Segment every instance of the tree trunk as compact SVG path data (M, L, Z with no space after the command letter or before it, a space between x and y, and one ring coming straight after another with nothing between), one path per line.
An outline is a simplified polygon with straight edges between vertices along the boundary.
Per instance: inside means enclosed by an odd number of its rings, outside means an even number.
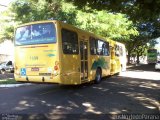
M141 63L140 62L139 58L140 56L138 52L137 55L137 64Z
M127 64L130 64L131 63L130 59L131 55L131 53L132 52L128 51L127 62Z

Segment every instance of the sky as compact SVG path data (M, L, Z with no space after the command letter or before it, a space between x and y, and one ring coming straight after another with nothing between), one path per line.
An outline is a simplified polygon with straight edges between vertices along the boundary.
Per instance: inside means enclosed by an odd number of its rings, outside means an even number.
M8 6L11 1L14 1L12 0L0 0L0 5L3 5ZM7 9L7 7L1 6L0 7L0 11L5 11L3 10Z
M160 53L160 36L159 38L157 38L156 42L157 40L158 44L157 43L155 47L158 48L158 49Z
M157 40L157 43L158 41L160 45L160 36Z
M8 6L7 5L12 1L14 0L12 0L0 0L0 4Z

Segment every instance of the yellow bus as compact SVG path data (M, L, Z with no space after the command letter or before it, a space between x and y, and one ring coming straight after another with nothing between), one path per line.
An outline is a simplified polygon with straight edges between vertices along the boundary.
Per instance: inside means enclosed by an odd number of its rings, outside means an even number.
M118 73L118 74L123 71L126 71L126 65L127 61L126 56L126 52L125 45L121 43L116 41L110 40L110 50L111 56L110 54L111 58L111 67L110 74L113 75Z
M57 20L51 21L41 21L29 23L22 25L17 27L15 31L15 71L14 75L16 81L24 82L47 83L55 83L67 85L76 85L92 81L95 81L95 83L99 83L102 77L111 75L111 67L110 42L111 40L107 40L103 38L75 27Z

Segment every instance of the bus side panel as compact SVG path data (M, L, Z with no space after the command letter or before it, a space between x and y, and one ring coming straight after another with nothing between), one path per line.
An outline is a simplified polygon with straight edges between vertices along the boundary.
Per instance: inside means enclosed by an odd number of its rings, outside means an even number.
M105 77L110 75L110 56L106 57L108 56L104 56L105 61L106 65L106 67L104 68L102 68L102 77Z
M60 58L64 59L62 61L62 65L61 72L62 70L61 78L62 84L68 84L68 85L70 84L75 85L80 84L80 74L79 70L80 68L78 60L79 62L79 56L75 55L67 55L63 54L61 55L62 57Z
M101 51L102 52L105 52L103 51L102 51L101 44L99 45L98 45L98 40L100 40L102 43L102 40L104 41L103 39L101 40L93 37L90 37L89 44L89 79L91 80L95 80L96 72L97 68L100 68L102 72L102 77L105 77L110 75L110 67L111 69L110 62L110 58L109 54L110 53L106 54L107 52L103 53L102 54L104 55L99 55L99 53L95 52L95 48L96 50L98 47L99 46L99 48ZM108 51L109 53L109 44L108 46ZM95 41L96 39L96 45L95 44L94 40ZM103 46L105 42L102 45L102 48ZM108 42L107 40L106 42ZM94 47L96 46L96 48Z
M121 71L121 67L120 58L119 56L115 56L115 73L119 73Z
M108 56L104 56L90 55L89 64L89 78L90 80L94 80L95 79L96 71L98 67L101 68L102 72L102 77L105 77L110 75L110 57Z
M61 84L70 85L68 84L75 85L80 84L80 60L79 53L77 54L65 54L63 50L62 41L62 29L64 29L72 31L76 32L75 31L75 30L66 26L64 25L66 24L60 24L59 35L60 35L59 44L60 59L61 67Z
M125 46L122 44L118 42L116 42L112 40L110 40L110 44L111 48L110 52L111 56L111 75L113 75L117 73L120 73L122 71L122 67L123 67L123 71L127 70L126 69L126 57ZM118 48L118 49L116 48L117 46ZM119 49L122 48L121 50Z

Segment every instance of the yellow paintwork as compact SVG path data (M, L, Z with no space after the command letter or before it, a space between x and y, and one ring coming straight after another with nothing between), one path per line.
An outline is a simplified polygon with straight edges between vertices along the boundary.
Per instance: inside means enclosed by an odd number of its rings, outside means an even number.
M22 25L20 26L23 26L33 24L49 22L53 22L54 25L55 23L56 30L57 42L53 44L28 45L22 46L15 46L15 72L14 74L16 81L26 82L55 83L68 85L73 84L71 85L76 85L81 84L85 82L89 82L94 80L96 71L91 69L93 63L99 59L99 58L103 57L105 60L109 65L106 69L102 68L102 77L106 76L119 72L120 66L119 59L114 56L113 56L111 60L111 56L108 56L90 55L90 52L89 39L92 35L92 37L99 38L105 41L105 39L94 35L90 33L79 29L67 24L63 23L59 21L41 21L37 22L34 22ZM61 29L63 28L76 32L78 35L78 42L80 46L80 41L88 42L88 79L87 79L82 82L81 77L81 66L80 53L80 51L78 55L63 54L62 46L61 33ZM27 69L26 70L26 75L22 76L20 74L23 68ZM115 43L114 41L110 40L106 40L107 41L114 47ZM58 70L54 70L55 63L57 66L58 64ZM55 55L49 57L48 54L50 54ZM111 54L114 54L114 51L111 51ZM35 69L39 68L38 69L37 71L33 71ZM112 65L115 61L116 65Z
M123 71L127 70L126 69L126 55L125 48L124 44L121 43L116 41L110 40L110 47L111 61L111 75L113 75L117 73L120 73L122 70L121 66L122 67L123 65ZM122 47L123 51L123 56L116 56L115 54L116 50L115 52L115 46L118 45Z
M15 79L18 81L26 81L26 77L20 75L21 69L21 68L25 68L26 70L26 75L28 78L30 82L42 82L42 77L46 78L45 79L45 82L52 82L54 78L49 80L50 76L41 76L38 74L42 74L47 73L53 74L54 70L55 62L58 61L59 61L58 50L58 44L48 44L46 45L38 45L16 46L15 49L16 53L15 51ZM35 68L36 68L40 69L37 71L33 71L31 70ZM54 54L54 56L50 57L48 55L50 54ZM56 71L57 73L58 75L60 71ZM51 75L54 77L57 75Z

